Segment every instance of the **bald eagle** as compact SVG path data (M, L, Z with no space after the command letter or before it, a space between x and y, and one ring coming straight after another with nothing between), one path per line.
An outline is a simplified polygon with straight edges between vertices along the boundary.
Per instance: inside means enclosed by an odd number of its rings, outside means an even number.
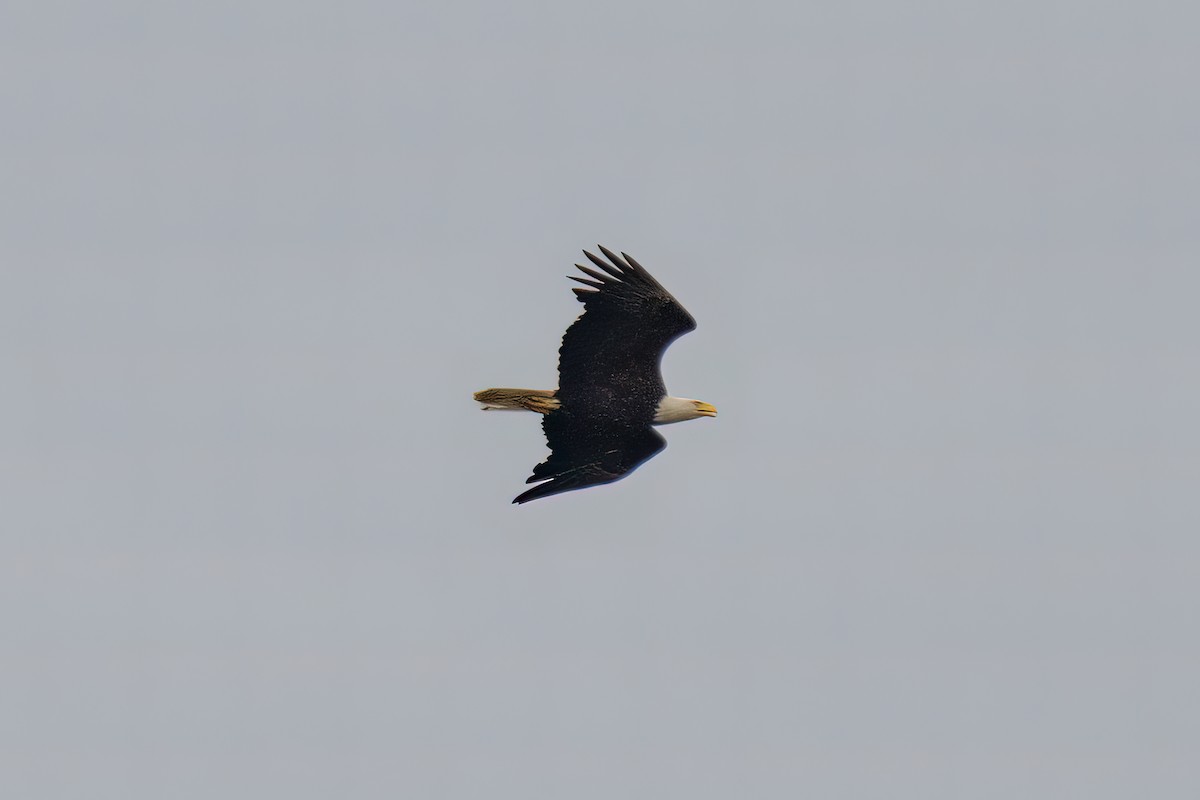
M600 245L606 261L585 250L584 255L599 270L575 264L588 278L568 276L588 288L573 288L585 311L565 332L559 352L559 389L545 390L493 388L474 393L484 409L530 410L543 414L542 425L552 455L536 466L526 483L539 483L513 500L517 505L559 493L617 481L666 448L666 440L651 427L702 417L716 417L716 409L709 403L667 395L659 366L664 352L672 341L697 327L695 321L682 305L635 260L623 252L620 257Z

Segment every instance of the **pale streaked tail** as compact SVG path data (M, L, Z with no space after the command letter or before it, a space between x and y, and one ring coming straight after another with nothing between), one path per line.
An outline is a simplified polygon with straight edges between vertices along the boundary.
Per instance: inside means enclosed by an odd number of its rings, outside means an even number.
M510 388L491 388L474 393L474 399L482 404L483 410L527 410L547 414L560 406L553 390L541 390Z

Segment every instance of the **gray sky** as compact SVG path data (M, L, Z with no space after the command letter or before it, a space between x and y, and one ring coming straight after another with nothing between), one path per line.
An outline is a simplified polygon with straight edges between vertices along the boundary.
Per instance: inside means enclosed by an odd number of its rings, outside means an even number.
M16 798L972 798L1188 798L1200 795L1199 379L1200 119L1195 90L1200 13L1186 3L1036 2L766 4L239 2L8 3L0 29L0 356L7 379L0 395L0 795ZM665 360L669 390L717 404L722 416L665 428L670 447L626 482L519 507L508 504L545 450L535 417L478 413L469 393L494 384L552 388L559 336L578 310L563 274L596 241L635 254L700 320Z

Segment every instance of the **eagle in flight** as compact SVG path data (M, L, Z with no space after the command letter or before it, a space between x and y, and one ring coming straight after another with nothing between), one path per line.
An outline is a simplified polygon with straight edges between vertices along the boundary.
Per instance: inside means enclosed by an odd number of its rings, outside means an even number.
M652 427L702 417L716 417L716 409L706 402L667 395L660 367L663 354L673 340L697 327L694 319L675 298L635 260L623 252L620 257L600 245L606 261L584 250L585 257L596 268L575 264L587 277L570 277L586 287L573 289L585 312L565 331L559 353L559 384L557 390L494 388L476 392L473 397L486 409L530 410L543 414L542 426L552 454L534 468L526 483L538 483L512 501L520 504L559 493L617 481L666 448L666 440Z

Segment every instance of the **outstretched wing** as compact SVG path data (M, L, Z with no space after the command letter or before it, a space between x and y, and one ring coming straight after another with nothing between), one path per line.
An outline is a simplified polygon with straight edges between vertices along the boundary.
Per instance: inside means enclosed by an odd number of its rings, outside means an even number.
M598 426L589 420L582 420L561 408L543 417L543 428L552 452L547 460L537 465L527 483L545 481L516 497L513 502L519 504L559 493L617 481L666 448L666 440L649 426L634 427L620 424Z
M589 278L571 277L588 288L572 289L586 310L565 332L559 352L559 398L564 407L602 419L640 420L648 424L661 398L666 394L660 368L661 356L672 340L696 328L694 318L637 261L623 253L621 258L601 245L600 249L608 262L584 250L584 254L596 269L576 264Z

